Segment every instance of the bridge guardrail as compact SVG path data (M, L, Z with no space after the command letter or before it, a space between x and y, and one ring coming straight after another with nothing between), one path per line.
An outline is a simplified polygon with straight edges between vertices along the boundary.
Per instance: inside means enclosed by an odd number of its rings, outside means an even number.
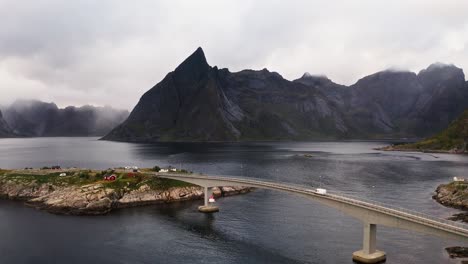
M356 200L370 204L372 206L378 206L384 209L391 209L406 213L410 215L415 216L426 219L431 220L451 226L459 227L464 229L468 231L468 224L463 223L449 220L434 216L421 212L398 206L392 205L374 200L367 198L340 193L341 192L332 191L330 195L341 198L347 198L352 200Z
M193 176L197 178L201 178L215 180L226 180L241 183L250 184L286 190L297 191L307 194L307 193L317 195L344 202L361 206L368 207L377 211L380 211L398 215L431 225L455 230L468 234L468 225L466 224L432 216L424 213L409 209L387 204L366 198L341 193L337 191L327 189L327 194L318 194L312 186L305 187L294 183L280 182L276 182L270 179L266 179L249 177L243 177L227 175L222 175L212 176L196 174L188 174L184 175L178 174L173 174L174 176L189 177Z

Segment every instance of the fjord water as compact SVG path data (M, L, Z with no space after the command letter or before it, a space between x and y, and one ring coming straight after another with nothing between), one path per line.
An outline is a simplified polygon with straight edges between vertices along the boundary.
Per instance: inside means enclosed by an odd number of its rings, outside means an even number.
M96 217L55 215L23 206L20 202L0 201L0 263L271 263L352 263L351 254L362 246L362 226L360 222L335 210L297 196L275 191L258 189L249 194L219 199L220 213L207 216L196 211L199 201L125 209L113 212L109 215ZM207 174L239 175L269 179L314 187L320 186L329 190L374 200L444 218L459 211L441 206L430 198L437 185L448 181L454 176L468 176L468 157L456 155L392 152L383 152L372 149L387 144L383 142L292 142L250 143L174 143L142 144L99 141L95 138L34 138L30 139L0 139L0 168L37 167L55 165L101 169L130 165L144 167L172 165ZM388 263L456 263L444 252L444 247L458 245L459 242L403 230L393 229L378 226L378 248L387 252Z

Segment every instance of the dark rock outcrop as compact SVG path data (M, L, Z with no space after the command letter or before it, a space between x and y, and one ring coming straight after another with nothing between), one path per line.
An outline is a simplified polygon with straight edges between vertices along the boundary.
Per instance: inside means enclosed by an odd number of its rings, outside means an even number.
M6 121L15 133L24 136L42 137L43 136L103 136L120 123L123 122L128 115L128 111L124 110L118 110L108 107L98 107L90 106L76 107L70 106L63 109L58 108L54 103L48 103L32 100L18 100L8 107L4 109L4 116Z
M0 113L0 138L7 137L14 137L16 136L3 117L1 110Z
M456 247L449 247L445 248L450 258L468 258L468 248L466 247L454 246ZM462 262L462 264L465 263L467 262Z
M198 49L172 72L142 96L139 102L126 121L121 124L103 138L107 140L143 142L162 141L231 141L254 140L294 140L350 138L422 137L436 133L445 127L468 106L468 87L462 70L451 65L435 64L417 74L411 72L393 71L384 71L363 78L355 84L348 87L334 83L326 77L307 74L294 81L288 81L279 74L265 69L259 71L247 70L236 72L209 66L202 49Z

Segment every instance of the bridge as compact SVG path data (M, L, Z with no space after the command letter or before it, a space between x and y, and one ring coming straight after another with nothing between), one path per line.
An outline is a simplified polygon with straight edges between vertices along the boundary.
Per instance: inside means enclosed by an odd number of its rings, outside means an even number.
M373 201L365 201L361 199L353 198L327 192L324 194L318 193L316 190L291 184L281 183L252 178L239 177L211 176L196 174L166 173L154 173L155 176L187 182L204 187L204 205L198 209L209 211L217 211L217 207L210 206L208 202L208 197L211 196L213 187L225 186L241 186L277 190L302 196L313 200L323 205L334 208L363 222L363 248L353 253L353 260L363 263L378 263L383 261L387 258L385 252L376 249L376 245L377 225L410 230L440 237L458 240L466 244L468 241L468 225L433 217L416 212L383 204Z

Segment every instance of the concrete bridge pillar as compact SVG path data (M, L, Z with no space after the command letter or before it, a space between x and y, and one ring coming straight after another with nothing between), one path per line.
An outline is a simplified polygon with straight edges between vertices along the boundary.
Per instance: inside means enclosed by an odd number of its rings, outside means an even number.
M204 187L204 206L208 206L209 204L209 198L212 194L213 192L212 188L206 187Z
M212 213L220 211L218 210L220 209L216 206L209 204L209 197L213 194L212 187L206 187L205 185L204 190L204 204L203 206L199 206L198 209L200 212L207 213Z
M376 249L376 234L377 228L376 224L364 223L363 242L363 249L353 253L353 260L360 263L379 263L385 261L386 257L385 252Z

